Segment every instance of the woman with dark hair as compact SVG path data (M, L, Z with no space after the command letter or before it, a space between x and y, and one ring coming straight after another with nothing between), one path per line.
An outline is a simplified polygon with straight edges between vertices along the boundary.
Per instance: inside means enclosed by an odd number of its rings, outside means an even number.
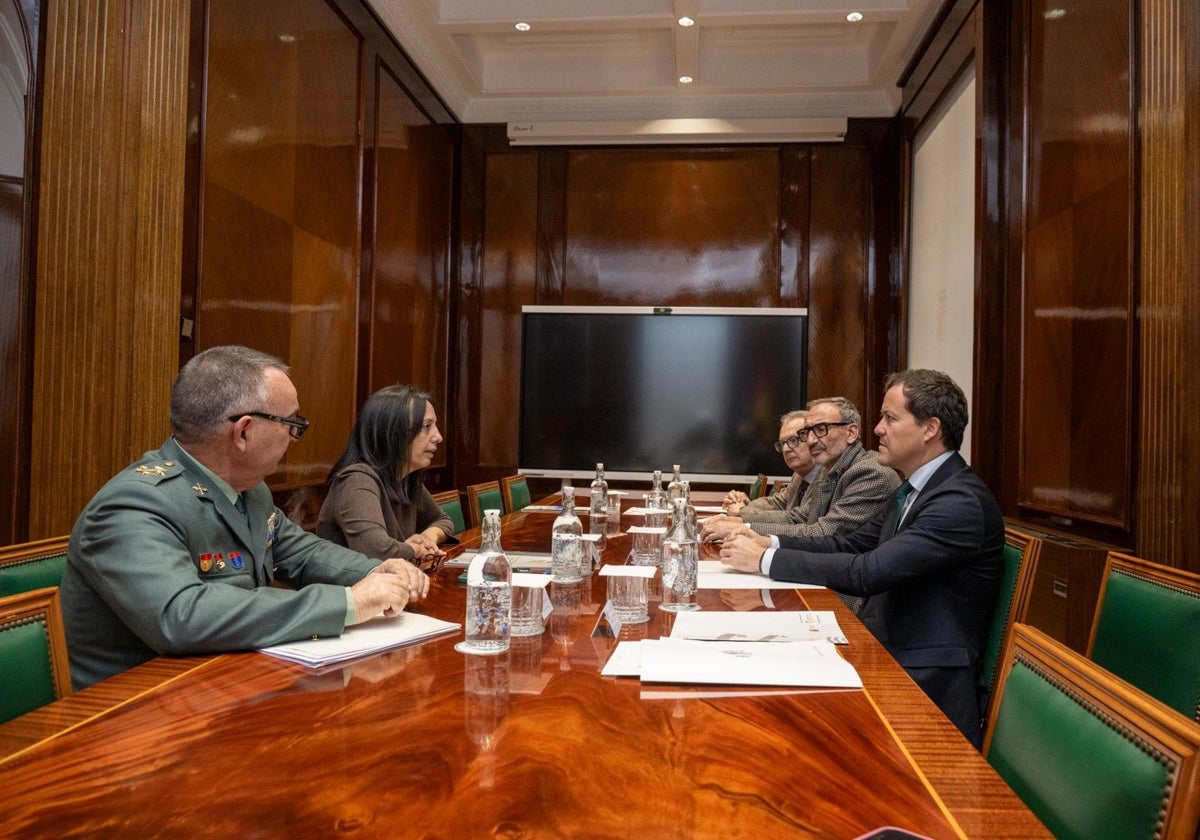
M453 539L453 522L439 507L421 481L422 471L429 466L442 439L429 394L411 386L393 385L371 394L359 414L344 451L331 471L327 483L327 494L318 516L317 535L375 558L403 557L422 567L434 565L445 553L438 545Z

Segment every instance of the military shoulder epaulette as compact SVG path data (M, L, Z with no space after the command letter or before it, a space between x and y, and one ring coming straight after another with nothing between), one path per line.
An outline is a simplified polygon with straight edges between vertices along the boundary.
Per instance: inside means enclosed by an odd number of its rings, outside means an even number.
M139 465L132 470L149 483L156 484L166 478L180 474L183 469L182 465L175 461L156 461Z

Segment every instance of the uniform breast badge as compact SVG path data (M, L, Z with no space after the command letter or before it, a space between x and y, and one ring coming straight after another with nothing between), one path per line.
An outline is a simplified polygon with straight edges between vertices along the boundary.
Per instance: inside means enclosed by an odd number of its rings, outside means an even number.
M267 521L267 532L266 549L269 550L272 548L276 536L278 524L278 511L273 511L270 515Z
M232 552L227 556L234 570L241 570L244 566L244 560L242 554L239 552Z

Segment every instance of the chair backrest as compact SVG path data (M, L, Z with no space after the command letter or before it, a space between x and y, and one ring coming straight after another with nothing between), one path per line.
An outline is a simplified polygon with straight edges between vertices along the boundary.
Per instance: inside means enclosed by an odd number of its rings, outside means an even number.
M456 535L467 529L460 493L457 489L452 489L431 495L442 510L452 520L455 534Z
M1195 720L1200 721L1200 575L1161 565L1117 552L1109 552L1087 650L1087 656L1101 666Z
M490 509L504 510L503 501L498 481L490 481L468 486L467 490L468 506L471 517L471 527L479 527L482 522L482 511Z
M997 679L1000 700L983 748L988 761L1057 838L1130 837L1194 840L1200 818L1199 725L1041 632L1024 624L1015 624Z
M11 595L46 587L60 586L66 561L66 554L69 537L63 536L37 541L17 544L0 549L0 596Z
M754 499L762 497L766 492L768 482L766 474L760 473L752 484L748 493L749 499Z
M62 616L57 587L49 587L0 598L0 672L4 675L0 682L0 723L9 720L71 693L71 686Z
M501 478L500 480L505 512L511 513L528 506L531 502L531 495L525 475L518 474Z
M1009 634L1014 623L1024 623L1027 614L1042 543L1041 539L1011 528L1006 528L1001 580L994 613L984 653L983 672L984 684L991 697L989 704L989 714L995 703L995 679L999 661Z

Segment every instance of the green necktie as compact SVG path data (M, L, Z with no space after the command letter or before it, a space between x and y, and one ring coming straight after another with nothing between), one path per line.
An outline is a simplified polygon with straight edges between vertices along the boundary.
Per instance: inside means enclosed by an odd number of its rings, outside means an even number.
M900 485L895 494L895 506L893 523L890 536L894 536L899 526L904 510L906 500L913 487L907 480Z

